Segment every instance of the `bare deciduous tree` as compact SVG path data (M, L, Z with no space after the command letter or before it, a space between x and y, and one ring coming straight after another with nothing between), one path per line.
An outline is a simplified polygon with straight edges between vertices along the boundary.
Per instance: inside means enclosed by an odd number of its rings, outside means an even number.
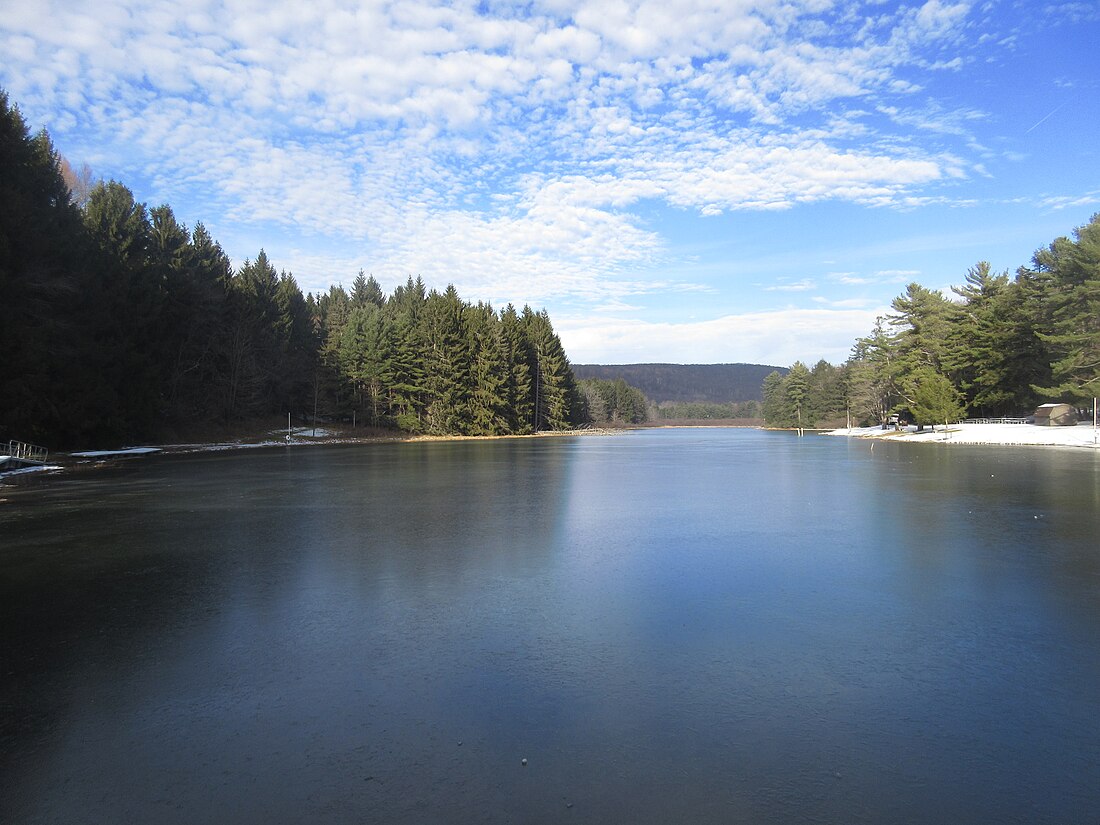
M61 157L61 172L63 180L70 190L72 202L82 210L89 200L90 194L96 183L92 169L87 163L82 164L78 171L74 169L67 159Z

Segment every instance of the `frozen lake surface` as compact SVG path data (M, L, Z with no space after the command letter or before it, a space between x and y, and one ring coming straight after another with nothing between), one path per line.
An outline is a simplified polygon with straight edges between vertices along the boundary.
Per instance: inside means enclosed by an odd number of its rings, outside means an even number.
M1100 802L1100 458L1091 450L1014 450L1001 447L935 447L741 430L647 430L619 436L280 449L141 459L116 468L4 491L0 517L0 822L708 823L1072 823L1093 821Z

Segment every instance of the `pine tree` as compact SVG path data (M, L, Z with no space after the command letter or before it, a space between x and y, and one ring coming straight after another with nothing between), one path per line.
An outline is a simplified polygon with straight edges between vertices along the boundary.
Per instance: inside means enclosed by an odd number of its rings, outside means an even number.
M156 338L156 358L160 368L158 387L161 403L161 414L170 420L175 419L180 400L179 391L184 372L183 361L189 358L194 347L194 314L197 298L193 293L194 280L189 268L190 234L185 226L177 221L170 207L163 205L150 210L151 224L149 258L150 276L161 285L164 297Z
M320 343L320 351L317 358L319 404L327 414L342 418L351 416L353 404L352 393L348 381L341 368L340 354L343 331L350 317L351 305L350 298L342 287L333 285L317 302L317 315L315 337Z
M847 398L848 408L854 419L861 422L872 421L884 425L899 396L897 388L897 377L899 373L897 343L896 337L887 335L881 317L876 323L871 335L857 340L847 365Z
M350 299L353 306L358 307L364 306L368 302L367 291L367 283L364 271L360 269L354 281L350 295Z
M535 313L528 307L524 307L521 320L533 360L529 365L532 371L534 388L533 428L536 432L542 429L563 430L580 423L575 408L579 408L576 393L575 379L559 338L554 332L546 311Z
M156 347L165 296L162 283L151 265L152 230L145 205L135 201L129 189L113 180L94 187L84 212L84 221L96 249L89 268L95 273L96 287L93 304L89 309L93 314L94 370L97 384L89 390L99 411L100 430L104 435L117 438L127 434L141 437L156 427L161 376Z
M910 372L922 367L930 367L941 372L948 357L948 332L952 318L952 307L945 297L938 291L929 290L915 283L910 283L905 294L894 299L892 306L895 312L887 317L888 323L896 329L897 364L898 374L902 378Z
M280 275L274 299L276 312L274 326L278 368L274 373L272 384L274 391L270 411L279 412L305 409L318 388L317 345L306 301L292 274L283 271Z
M88 373L83 362L91 348L87 299L94 294L88 280L89 250L79 211L72 204L59 167L59 158L44 130L32 138L18 109L9 104L7 94L0 90L0 305L5 313L0 325L0 437L39 441L55 447L77 443L93 429L99 413L87 405Z
M763 406L763 417L768 425L774 427L788 426L789 422L786 407L786 401L783 390L783 375L777 371L773 371L766 376L762 384Z
M415 283L410 276L404 286L398 286L385 306L391 320L389 361L392 379L388 389L388 405L391 418L400 429L410 432L421 432L426 428L423 415L426 394L425 383L425 362L426 340L421 322L426 299L423 282L418 278Z
M173 417L180 421L211 420L222 413L217 396L210 388L224 387L228 367L229 335L229 294L233 272L229 258L200 221L196 226L185 254L187 282L174 292L169 290L169 311L185 329L181 337L176 337L177 351L170 357L169 382L167 393Z
M1041 337L1052 353L1050 385L1035 388L1048 397L1074 402L1079 402L1100 396L1100 215L1096 215L1090 223L1074 230L1074 239L1059 238L1046 249L1037 252L1034 261L1037 267L1050 272L1050 325Z
M428 400L425 417L429 431L437 433L465 433L469 419L470 367L471 355L463 305L452 284L443 294L432 291L425 302L423 318L426 342L425 379Z
M524 331L523 324L513 305L509 304L501 314L501 334L503 353L507 368L504 387L505 400L508 411L508 428L510 432L524 434L532 431L534 422L534 390L530 365L533 361L533 353Z
M845 384L845 369L837 367L824 360L819 360L809 373L805 414L805 426L817 427L827 423L837 423L845 419L846 409Z
M917 422L931 424L934 431L936 423L942 423L946 426L953 421L958 421L965 414L961 395L955 388L950 379L930 367L920 367L907 375L903 385L903 390L906 404Z
M1051 358L1048 344L1043 339L1043 331L1049 327L1049 309L1046 296L1048 291L1045 278L1021 269L996 302L993 332L993 344L997 350L996 371L985 380L994 399L1003 398L1002 408L1005 413L1029 412L1043 396L1034 388L1051 383Z
M1001 375L1006 354L999 341L1002 327L998 315L1008 283L1007 274L994 275L989 262L982 261L969 269L965 277L965 285L952 290L964 301L957 309L948 333L946 362L950 373L956 376L959 386L967 395L971 407L988 411L999 409L1009 398L1003 387Z
M384 295L379 284L373 275L367 277L361 269L354 282L350 298L353 306L364 306L368 304L372 304L378 307L383 307L385 300Z
M810 373L807 367L800 361L796 361L790 368L788 373L783 382L783 392L787 405L787 420L793 420L795 426L802 428L808 423L803 421L803 410L809 390Z
M229 418L241 418L277 411L275 400L279 352L278 332L279 312L276 299L280 279L262 248L255 261L247 261L232 278L228 304L229 343L226 381L222 388L224 414Z
M339 356L342 374L352 381L355 391L355 406L361 418L365 418L372 426L380 426L383 422L386 389L392 380L390 358L390 343L385 316L380 308L371 302L363 305L353 306L341 335Z
M466 311L470 357L469 433L476 435L497 435L510 433L507 391L509 368L505 353L501 323L491 306L480 303Z

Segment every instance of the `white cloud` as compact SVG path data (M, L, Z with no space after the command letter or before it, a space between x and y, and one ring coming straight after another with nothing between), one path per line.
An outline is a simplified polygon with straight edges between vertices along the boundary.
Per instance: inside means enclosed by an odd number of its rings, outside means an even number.
M862 309L873 305L877 302L873 299L865 298L859 298L836 300L829 299L822 296L814 296L812 300L820 306L836 309Z
M266 246L311 291L366 268L387 285L421 273L432 284L454 283L471 300L587 303L612 326L601 335L594 324L573 327L582 346L586 335L624 349L632 296L708 287L655 276L676 269L669 233L646 209L649 203L705 217L836 201L864 206L910 208L955 200L950 186L975 171L968 130L983 114L915 98L928 74L959 70L968 5L938 2L863 10L822 0L556 0L532 6L416 0L390 4L330 0L316 4L222 0L192 2L101 0L91 12L64 0L45 0L32 12L28 3L6 8L0 32L6 57L0 81L23 107L49 126L68 153L123 181L144 181L138 197L170 202L186 221L234 226L243 246L265 230L278 233ZM826 323L854 326L858 314L819 309L733 317L691 326L641 326L642 337L684 334L713 350L723 329L754 351L784 353L783 323L805 323L821 345L835 347ZM893 276L830 275L843 284L876 283ZM790 292L815 289L809 279L770 288ZM239 260L258 251L250 246L229 251Z
M640 310L642 307L630 304L620 300L613 300L597 306L592 307L592 312L599 314L610 312L632 312Z
M1100 203L1100 190L1094 190L1078 195L1068 195L1046 196L1042 198L1040 202L1042 207L1054 210L1059 210L1076 207L1086 207Z
M985 112L970 108L945 109L942 104L932 100L926 102L922 108L909 107L904 109L896 106L880 106L879 111L899 124L931 132L958 136L968 138L972 135L974 124L987 120L989 115Z
M911 282L921 275L920 270L878 270L875 274L876 278L883 279L893 282Z
M724 363L739 362L786 366L797 360L812 363L822 358L838 364L845 361L856 338L868 334L884 309L845 309L811 308L729 315L708 320L683 323L658 323L607 316L555 319L555 328L572 360L577 363L640 363L658 361L677 363Z
M804 279L791 283L780 283L765 287L763 288L767 291L798 292L803 292L812 290L816 288L816 284L811 279Z
M853 272L847 272L829 273L830 280L848 286L868 286L888 284L908 284L918 279L922 274L920 270L878 270L869 275L863 275Z

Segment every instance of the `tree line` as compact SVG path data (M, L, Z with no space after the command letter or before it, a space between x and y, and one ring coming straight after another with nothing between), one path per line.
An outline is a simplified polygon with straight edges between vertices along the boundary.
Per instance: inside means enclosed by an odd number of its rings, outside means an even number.
M846 363L837 367L822 360L811 369L798 361L784 375L769 373L763 384L765 422L772 426L836 426L851 418L854 423L885 423L891 414L906 414L918 423L935 424L971 416L994 417L1030 414L1040 402L1059 401L1087 407L1100 392L1100 215L1094 215L1090 222L1036 252L1028 266L1020 266L1014 275L994 272L988 262L980 262L966 273L964 285L952 288L952 298L913 282L891 305L892 312L878 319L870 334L857 340Z
M700 402L664 402L655 406L655 418L663 420L755 420L760 418L760 402L754 399L749 401L722 403Z
M745 363L701 364L644 363L617 365L582 364L573 365L577 379L594 378L613 380L620 378L643 392L645 396L661 407L678 402L720 405L761 399L761 381L777 367Z
M589 420L586 404L547 313L463 302L452 285L440 293L411 278L386 296L375 279L360 273L350 291L336 285L320 295L303 295L292 274L276 269L263 250L237 269L201 222L189 230L166 205L149 209L116 180L91 184L89 170L73 173L43 131L31 135L17 107L0 91L0 305L5 315L0 326L0 436L60 446L151 438L212 422L237 422L293 412L300 417L311 413L413 432L497 435L574 427Z
M591 421L596 424L641 424L648 420L648 401L640 389L629 385L621 378L611 380L596 378L583 378L578 381L578 386Z

